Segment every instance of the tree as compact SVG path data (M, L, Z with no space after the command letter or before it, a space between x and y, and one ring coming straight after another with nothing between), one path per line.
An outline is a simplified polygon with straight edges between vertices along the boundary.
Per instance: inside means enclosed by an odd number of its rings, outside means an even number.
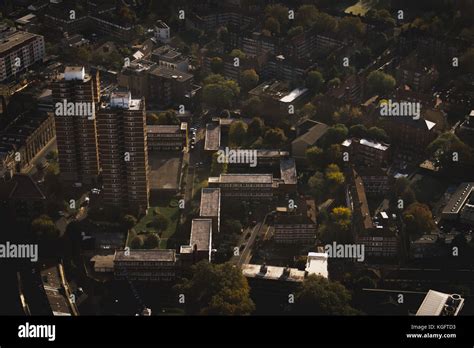
M341 81L340 78L336 77L328 81L328 88L336 88L340 86L341 85Z
M127 214L123 216L122 221L123 225L128 229L126 230L130 229L137 224L137 220L133 215Z
M390 75L378 70L370 72L367 78L367 86L370 93L376 94L384 96L390 92L395 88L396 84L396 80Z
M281 148L286 144L287 138L283 130L279 128L272 128L266 131L266 132L263 140L264 144L272 148L277 148L275 149Z
M242 106L242 110L245 116L248 117L255 117L260 115L262 111L262 102L260 98L256 96L252 96L244 102Z
M324 152L320 147L314 146L313 147L309 147L306 151L306 157L309 168L313 169L320 168L324 165L325 161L325 156Z
M349 132L350 137L362 138L366 138L368 134L368 131L366 127L362 124L357 124L350 127Z
M160 212L156 212L156 214L153 218L152 223L151 221L151 226L159 231L163 231L166 230L169 224L169 219L161 213Z
M160 240L159 236L155 233L148 233L146 237L143 246L146 249L153 249L158 248L160 241Z
M141 25L136 25L134 28L135 35L140 36L138 37L142 37L145 33L145 30L143 26Z
M406 177L402 177L396 179L393 184L391 192L392 192L391 198L390 200L390 204L393 209L398 209L398 202L401 198L403 201L403 205L405 208L412 204L412 203L416 202L416 198L415 194L410 186L410 182Z
M348 290L341 283L331 281L321 276L309 275L303 282L296 292L293 313L300 315L355 315L359 313L356 310L350 306L351 296Z
M234 49L230 52L230 56L234 58L238 57L241 61L246 59L246 54L242 51L239 49Z
M157 119L157 123L155 124L162 125L179 125L180 121L176 114L175 110L170 109L170 110L165 111L158 114Z
M294 26L296 27L292 27L288 32L288 38L293 38L299 35L304 32L304 28L301 26Z
M279 26L285 28L288 23L289 19L288 17L289 9L286 7L280 4L277 4L273 5L268 5L265 9L265 14L267 17L271 17L277 20L279 24Z
M231 145L231 146L235 146L238 147L243 145L245 141L247 134L247 128L248 128L246 123L240 120L239 120L232 123L229 130L229 141Z
M339 30L340 34L346 37L352 37L361 38L365 32L365 27L364 23L362 23L361 19L357 17L352 17L346 16L339 21Z
M333 223L341 230L345 231L349 230L349 229L351 222L351 211L349 208L340 206L342 207L334 207L330 215L332 223Z
M219 155L216 151L212 157L211 167L210 174L212 176L219 176L219 175L227 172L227 168L228 164L225 162L219 160Z
M323 137L322 142L326 147L332 144L339 144L343 142L347 137L348 135L348 131L347 127L343 124L336 124L335 126L329 127L326 133Z
M264 121L259 117L254 117L250 123L249 124L247 130L247 134L251 137L256 138L260 137L263 133L265 125L264 126Z
M437 162L443 171L453 175L462 175L465 165L472 164L474 159L472 149L458 138L456 135L450 132L447 132L442 134L431 143L428 145L427 150L428 154Z
M231 107L233 102L238 96L240 92L240 88L236 82L232 80L227 80L220 75L213 74L209 76L204 80L203 97L203 101L210 106L214 107L218 109L227 109Z
M240 234L242 230L242 225L240 221L238 220L229 219L223 221L222 228L224 232L224 233L235 234Z
M150 125L158 125L159 123L159 116L154 113L150 113L152 114L148 114L146 120L147 118L147 124Z
M212 57L211 60L210 64L211 70L214 74L218 74L222 72L224 67L224 63L222 59L219 57Z
M334 190L338 189L345 181L344 175L336 164L329 164L325 171L325 176L328 184L331 189Z
M59 237L60 233L56 226L50 217L46 215L42 215L37 218L33 220L31 225L32 231L37 237L38 239L43 240L49 241L57 239Z
M248 91L257 86L259 80L259 76L258 75L255 71L254 69L247 69L249 70L244 70L242 73L240 82L242 87L245 91Z
M436 227L433 220L432 214L428 206L417 202L410 204L403 213L403 218L408 234L414 236L431 233Z
M278 34L280 33L280 24L278 20L273 17L268 17L270 18L267 18L264 24L264 28L270 31L271 33Z
M342 154L341 145L337 144L333 144L329 146L329 147L326 151L326 161L329 163L340 163L342 160Z
M353 107L349 105L345 105L341 107L336 111L335 111L332 117L334 123L354 124L355 123L359 121L362 117L362 112L359 107Z
M377 141L386 142L388 141L388 136L386 132L382 129L374 126L368 129L367 136L368 137L373 140Z
M133 237L133 238L130 243L130 248L133 249L143 249L144 245L144 241L141 235Z
M313 23L313 28L315 28L318 32L334 34L337 32L338 27L338 23L337 19L330 15L324 12L319 12L316 16L315 20Z
M325 83L324 79L322 75L319 71L315 70L311 70L308 74L306 78L306 87L310 89L313 93L317 93L320 92Z
M303 5L298 8L298 9L295 16L295 22L300 26L307 28L311 27L316 20L317 20L319 12L315 6L313 5Z
M325 178L323 173L319 172L315 172L315 174L309 178L308 183L308 185L310 189L310 193L319 201L322 197L326 189L326 183Z
M192 277L184 280L174 288L180 293L184 293L186 300L186 310L188 314L215 315L248 315L254 311L255 306L250 297L250 290L246 279L243 275L239 267L236 267L229 263L219 264L212 264L205 261L202 261L192 267Z
M302 108L298 110L298 116L299 120L312 119L314 119L317 113L317 110L315 106L311 102L307 102Z

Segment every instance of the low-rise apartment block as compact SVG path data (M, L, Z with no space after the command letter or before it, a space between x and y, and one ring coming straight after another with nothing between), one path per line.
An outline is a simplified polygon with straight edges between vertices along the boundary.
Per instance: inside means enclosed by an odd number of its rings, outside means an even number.
M342 144L342 150L348 152L350 161L355 164L372 167L385 167L388 165L390 158L390 146L391 145L371 140L354 138L345 140Z
M191 227L190 244L185 246L181 246L180 251L181 259L184 263L187 260L192 261L193 264L202 260L206 260L211 263L212 257L212 245L213 223L212 219L196 218L192 220Z
M274 239L276 243L285 244L314 244L316 240L317 229L316 216L316 208L314 200L306 200L302 199L295 203L295 208L281 207L277 207L274 222Z
M276 80L271 80L261 84L248 92L250 96L256 96L260 98L263 104L262 115L269 123L276 123L280 120L285 119L290 115L299 107L303 105L309 95L308 89L303 87L297 88L291 88L287 83Z
M45 45L43 36L31 33L8 28L0 33L0 82L9 78L26 69L37 62L42 61L45 55Z
M219 188L204 188L201 190L200 213L201 218L208 218L212 219L213 231L219 233L220 229L220 217L221 197L221 193Z
M268 199L272 199L275 185L274 185L273 174L222 174L218 177L209 177L209 187L220 188L222 197L242 199L246 198L261 199L263 200Z
M175 279L176 275L176 259L175 250L167 249L153 249L151 250L119 250L115 252L114 261L114 275L116 280L147 281L171 281Z
M187 146L187 123L183 122L179 125L147 125L147 137L148 149L151 151L165 151L169 150L180 151Z

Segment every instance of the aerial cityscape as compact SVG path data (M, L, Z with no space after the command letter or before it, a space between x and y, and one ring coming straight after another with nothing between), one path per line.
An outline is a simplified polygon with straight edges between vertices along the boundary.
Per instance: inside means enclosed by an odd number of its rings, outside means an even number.
M474 316L474 0L172 0L3 0L0 5L0 202L1 206L0 261L2 280L0 311L1 316L304 316ZM48 336L28 323L18 328L18 338ZM456 331L437 330L447 341Z

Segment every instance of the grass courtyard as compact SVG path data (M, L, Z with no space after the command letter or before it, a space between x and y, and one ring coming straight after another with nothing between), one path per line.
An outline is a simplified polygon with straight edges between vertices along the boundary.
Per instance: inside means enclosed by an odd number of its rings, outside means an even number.
M160 232L156 228L152 226L152 222L155 215L157 211L164 215L168 220L168 225L166 229L160 233L160 243L159 248L163 249L167 248L168 240L176 231L179 219L180 214L177 199L166 199L158 202L155 206L150 206L146 215L140 219L133 229L134 229L137 234L156 233ZM130 243L130 239L129 237L127 243Z

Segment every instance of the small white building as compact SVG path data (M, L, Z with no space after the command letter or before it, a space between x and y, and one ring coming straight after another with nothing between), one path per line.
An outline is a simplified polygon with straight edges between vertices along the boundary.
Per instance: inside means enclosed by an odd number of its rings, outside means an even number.
M447 294L432 290L429 291L423 301L416 314L416 316L457 316L461 310L464 304L464 298L457 294Z
M306 266L305 270L307 273L307 275L315 274L323 277L328 278L328 253L309 252L308 254Z

